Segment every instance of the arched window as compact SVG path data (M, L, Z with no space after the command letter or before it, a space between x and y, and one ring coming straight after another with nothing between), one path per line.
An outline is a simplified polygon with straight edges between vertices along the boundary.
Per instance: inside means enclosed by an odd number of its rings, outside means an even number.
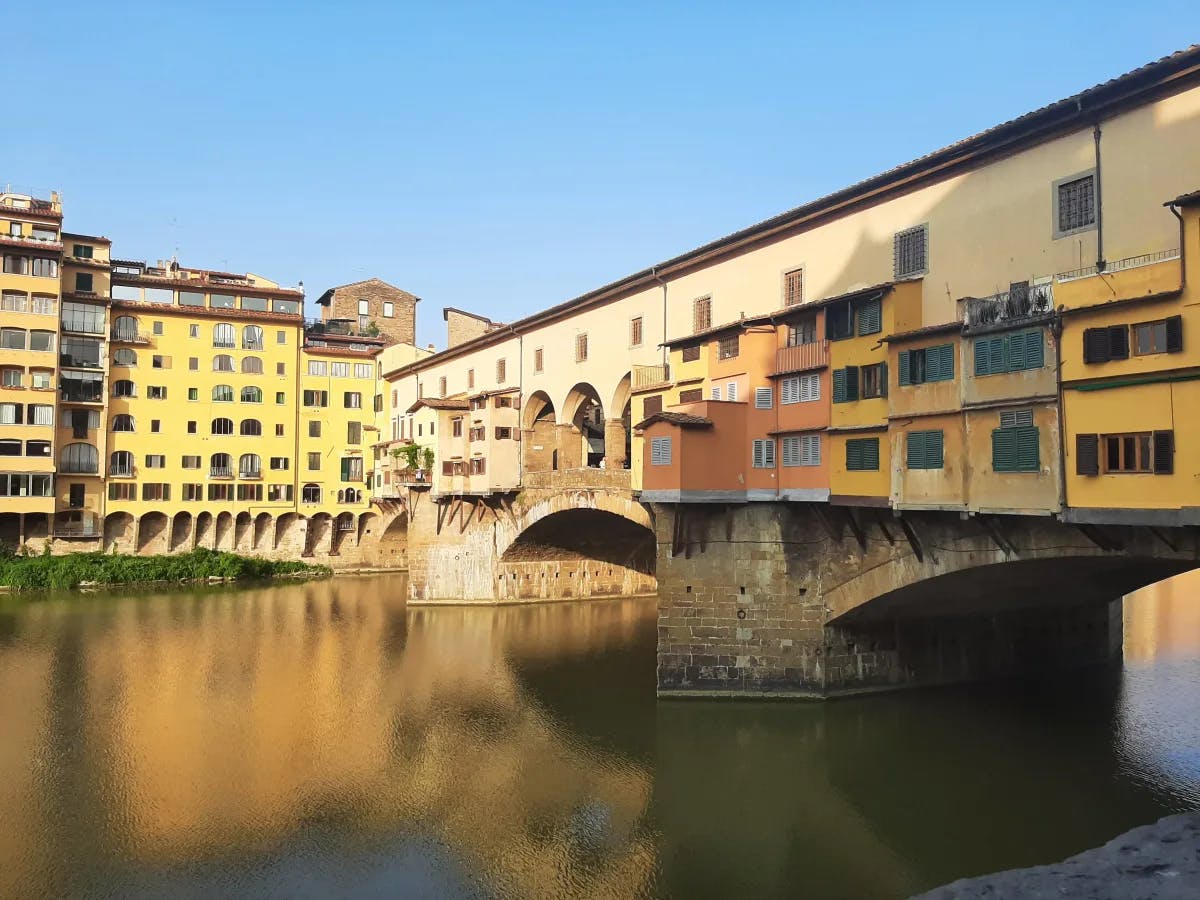
M135 351L129 348L118 348L113 355L113 364L117 366L128 367L133 367L137 365L137 356Z
M240 432L241 436L262 436L262 426L258 419L243 419L240 424Z
M242 349L247 350L263 350L263 329L255 325L248 325L243 328L242 335Z
M210 458L210 477L232 477L232 465L230 453L215 453Z
M213 371L222 372L235 372L236 370L232 356L224 354L220 354L213 357Z
M213 329L213 347L218 348L233 348L236 346L235 335L235 329L233 325L228 323L217 323Z
M242 358L241 367L242 374L263 374L263 364L261 358L250 356Z
M126 414L118 414L113 416L111 430L114 432L124 432L131 433L135 431L134 416Z
M117 317L112 323L111 336L113 340L122 341L136 341L138 337L138 323L135 317L122 315Z
M110 456L110 465L109 476L132 476L134 473L134 458L132 452L128 451L115 451Z
M121 379L113 382L112 389L112 397L136 397L136 391L135 384L129 380Z
M239 462L239 477L244 478L257 478L261 477L261 461L259 455L250 453L241 455Z
M234 431L233 419L220 417L212 420L211 425L211 434L216 435L232 435Z
M321 487L316 484L305 484L302 489L302 503L316 504L321 502Z
M337 495L337 502L340 504L344 502L344 496L345 492L342 490L338 490Z
M232 385L219 384L213 387L211 395L213 402L232 402L234 398Z
M61 456L61 471L66 473L93 474L98 473L98 453L97 448L89 444L81 443L75 443L64 446Z
M241 402L246 403L262 403L263 397L263 393L261 389L255 386L246 386L241 389L240 398Z
M338 491L338 503L352 504L360 502L360 492L352 488L341 490Z

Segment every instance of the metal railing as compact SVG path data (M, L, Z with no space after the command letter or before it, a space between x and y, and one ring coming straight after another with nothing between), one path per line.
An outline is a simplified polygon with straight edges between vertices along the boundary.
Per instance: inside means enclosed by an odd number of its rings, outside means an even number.
M979 327L1034 318L1051 314L1054 310L1053 285L1048 283L1008 291L981 298L965 298L963 310L963 320L967 327Z
M110 332L110 340L117 343L135 344L146 345L150 343L150 336L144 333L125 329L112 329Z
M827 366L829 361L829 342L824 339L808 343L778 348L776 360L775 374L800 371Z
M320 319L305 319L305 332L307 336L315 336L324 335L373 338L382 336L377 326L372 328L372 322L365 327L360 326L355 320L339 318L326 320Z
M229 479L233 478L233 471L231 467L212 466L209 471L209 477L214 478Z
M1178 247L1151 253L1128 257L1119 260L1106 262L1103 272L1106 274L1179 258L1181 253ZM1058 273L1053 276L1056 282L1066 281L1098 274L1101 270L1094 264L1090 266Z
M669 382L670 378L670 369L669 364L659 364L657 365L649 365L633 366L631 370L631 387L635 390L653 385Z
M137 471L136 466L129 464L112 464L109 468L108 473L110 477L136 477Z
M54 522L52 529L52 535L58 537L98 537L100 533L99 523L94 519L84 521L72 522Z
M72 386L67 383L60 383L60 400L67 402L94 403L103 402L103 387L98 382L94 389L85 390Z

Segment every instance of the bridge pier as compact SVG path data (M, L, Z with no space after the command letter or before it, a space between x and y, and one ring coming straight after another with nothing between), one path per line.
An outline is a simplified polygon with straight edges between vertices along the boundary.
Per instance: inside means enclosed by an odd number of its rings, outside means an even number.
M732 506L670 505L655 507L659 592L658 689L660 696L800 696L818 698L869 691L1020 675L1098 663L1120 657L1122 594L1198 565L1196 535L1176 534L1173 550L1146 529L1107 529L1104 549L1077 528L1043 517L1009 517L1003 522L965 518L956 513L908 513L899 521L890 511L792 503L761 503Z

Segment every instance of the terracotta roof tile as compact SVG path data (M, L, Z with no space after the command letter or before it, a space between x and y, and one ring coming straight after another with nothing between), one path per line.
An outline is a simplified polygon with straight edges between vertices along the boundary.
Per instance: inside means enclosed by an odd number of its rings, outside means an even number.
M712 419L685 413L665 411L653 414L633 427L639 430L657 422L663 422L676 425L682 428L707 428L713 425Z

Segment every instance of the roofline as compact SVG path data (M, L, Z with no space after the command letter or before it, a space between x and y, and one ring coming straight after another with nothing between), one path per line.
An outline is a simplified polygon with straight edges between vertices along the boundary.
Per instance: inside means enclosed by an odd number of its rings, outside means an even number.
M1194 45L1124 74L797 207L507 325L507 332L490 332L396 371L401 375L443 362L557 320L571 313L612 301L626 294L661 283L665 277L682 274L701 265L769 241L799 227L814 225L880 199L915 189L926 182L943 179L962 170L1084 128L1162 95L1180 91L1200 78L1200 45Z
M454 312L466 317L471 318L489 325L500 325L503 323L498 323L485 316L477 314L452 306L447 306L442 309L444 321L448 321L448 317L449 313Z
M59 237L66 238L88 240L97 243L111 246L112 240L103 236L91 235L80 233L62 231Z

